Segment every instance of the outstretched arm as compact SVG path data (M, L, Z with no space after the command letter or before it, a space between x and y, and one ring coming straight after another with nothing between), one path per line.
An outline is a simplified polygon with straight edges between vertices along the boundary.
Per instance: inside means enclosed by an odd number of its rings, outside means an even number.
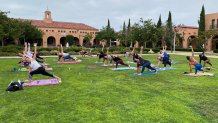
M63 49L62 44L60 45L61 51L62 56L64 52L63 53Z
M135 51L135 44L131 53L133 54Z
M36 59L37 49L37 43L34 43L34 54L33 59Z
M24 43L24 48L23 55L26 55L27 53L27 42Z
M107 49L107 53L106 53L108 57L109 53L109 46Z
M143 50L143 46L141 46L140 51L140 56L142 56Z
M194 51L192 46L189 47L192 49L192 56L194 59Z

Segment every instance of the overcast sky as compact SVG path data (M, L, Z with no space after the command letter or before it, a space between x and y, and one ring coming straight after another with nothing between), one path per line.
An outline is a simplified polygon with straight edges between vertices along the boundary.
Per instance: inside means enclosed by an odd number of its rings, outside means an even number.
M107 25L107 19L110 19L111 26L117 31L122 29L122 27L124 20L127 24L130 17L131 23L138 22L140 18L147 19L151 19L156 23L161 13L162 18L162 22L165 22L168 16L168 12L171 11L174 24L182 24L190 26L198 26L197 22L199 17L202 5L204 4L206 13L214 13L218 12L218 0L0 0L0 11L11 11L8 15L9 17L29 19L33 19L42 20L44 16L44 12L48 6L49 9L52 13L52 17L54 21L78 22L87 24L96 28L99 29Z

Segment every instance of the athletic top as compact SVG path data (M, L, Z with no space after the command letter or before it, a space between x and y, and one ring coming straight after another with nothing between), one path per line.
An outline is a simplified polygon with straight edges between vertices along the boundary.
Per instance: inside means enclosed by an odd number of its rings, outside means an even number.
M139 62L137 62L137 67L142 66L146 63L147 63L151 62L140 57L139 58Z
M29 51L28 51L26 55L31 58L33 57L33 52Z
M198 63L192 56L189 61L189 64L194 65L194 66L198 64Z
M99 59L104 57L107 56L106 54L101 51L99 55Z
M209 59L203 54L200 54L199 56L201 60L205 61Z
M69 55L68 53L63 53L63 57L65 57Z
M32 61L31 62L29 65L32 70L33 71L39 68L40 67L42 66L35 60L34 60Z

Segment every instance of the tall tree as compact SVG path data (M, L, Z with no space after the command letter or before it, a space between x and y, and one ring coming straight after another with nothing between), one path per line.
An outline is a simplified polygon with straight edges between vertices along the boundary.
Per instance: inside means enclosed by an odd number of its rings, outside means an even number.
M127 34L125 21L124 20L123 27L123 28L121 32L117 34L119 34L119 36L120 40L122 45L127 46Z
M157 33L156 31L157 40L156 44L159 48L160 47L164 44L162 44L163 42L162 43L163 36L163 32L162 23L161 16L160 14L159 19L157 23L156 29ZM154 46L154 45L153 44L153 46Z
M129 19L127 29L126 35L127 33L126 40L126 46L131 44L132 41L133 43L132 36L131 24L130 17Z
M110 24L110 20L108 18L108 22L107 27L109 30L111 28Z
M205 11L204 6L203 4L202 9L200 14L199 27L198 33L199 37L201 34L202 36L205 31Z
M157 28L161 28L162 25L161 16L160 14L159 19L157 23Z
M173 35L174 37L173 32L174 34L173 30L172 21L172 16L170 11L169 10L168 21L167 19L167 23L166 27L167 25L166 30L166 45L170 46L170 49L172 52L173 48Z

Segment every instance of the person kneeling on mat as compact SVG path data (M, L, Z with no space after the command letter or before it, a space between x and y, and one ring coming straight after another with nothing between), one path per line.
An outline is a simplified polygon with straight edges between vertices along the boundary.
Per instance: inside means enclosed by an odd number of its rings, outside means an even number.
M148 69L154 71L152 72L156 72L156 69L152 67L151 66L151 62L140 57L137 57L135 58L137 62L137 74L138 72L140 76L144 71L145 67L148 68ZM139 73L140 65L142 67L141 72L142 73Z
M35 53L33 57L33 58L27 55L26 54L25 59L29 64L29 82L32 81L32 78L34 74L41 74L47 76L51 76L49 77L55 78L59 80L60 83L61 81L61 79L59 77L49 73L44 70L46 69L35 60L36 56L36 50L37 44L35 43L34 45L35 49Z
M202 64L198 63L194 58L194 51L192 46L190 46L192 50L192 56L186 56L186 58L187 58L190 70L190 73L192 73L192 65L195 66L195 73L196 75L198 71L204 71L203 68Z
M130 67L130 65L124 63L122 59L117 56L111 55L112 60L116 63L116 69L118 67L118 63L119 64Z

